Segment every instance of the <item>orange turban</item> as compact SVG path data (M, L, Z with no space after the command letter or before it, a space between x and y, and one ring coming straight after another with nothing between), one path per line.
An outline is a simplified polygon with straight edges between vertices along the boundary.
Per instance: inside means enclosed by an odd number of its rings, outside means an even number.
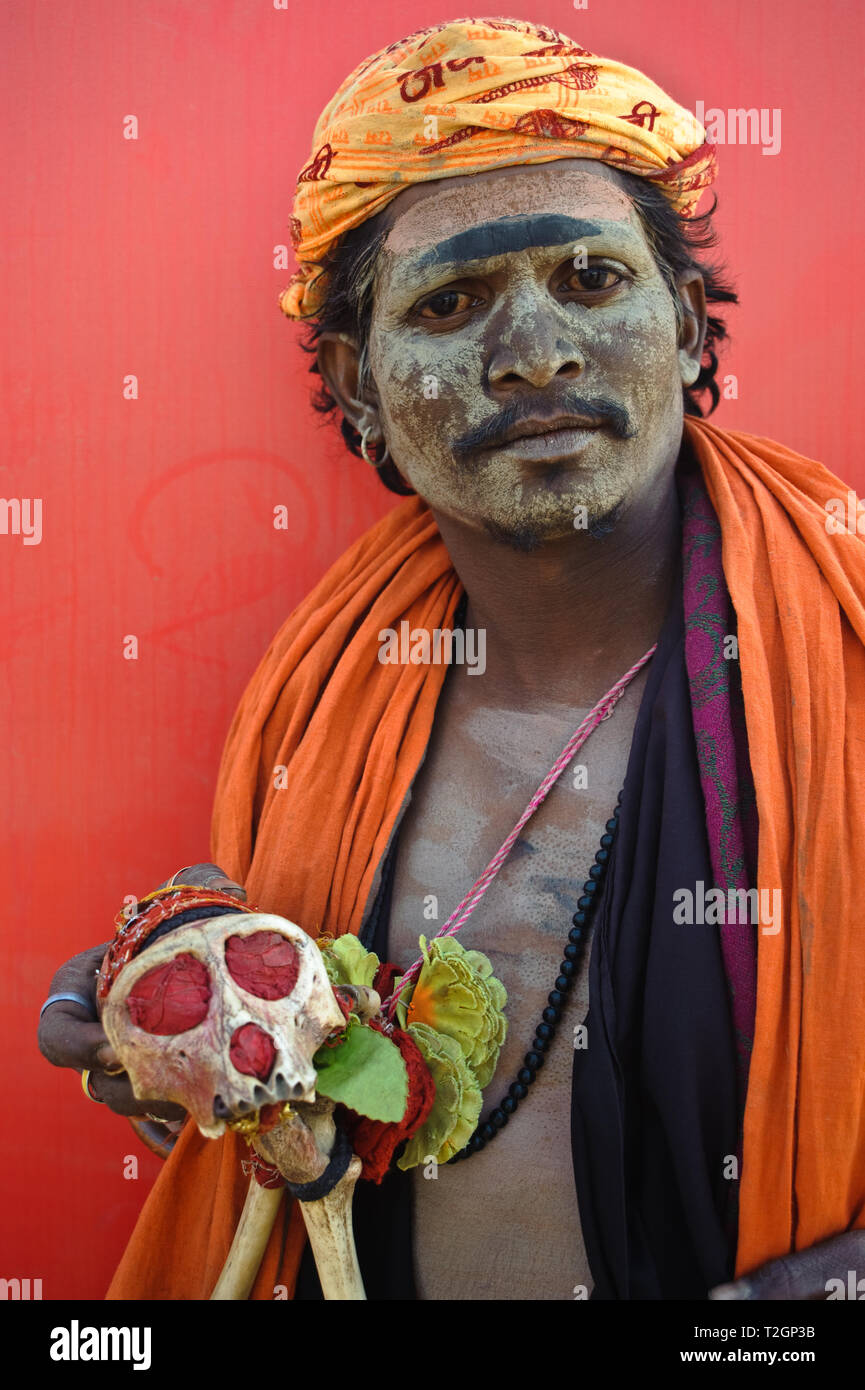
M327 278L322 262L344 234L376 214L407 185L503 167L577 157L594 158L655 182L684 216L694 215L701 192L713 182L717 166L714 148L696 118L638 70L588 51L557 31L518 19L462 19L420 30L363 61L343 82L315 124L311 161L299 172L290 235L300 268L278 300L284 313L295 320L315 315L323 301Z

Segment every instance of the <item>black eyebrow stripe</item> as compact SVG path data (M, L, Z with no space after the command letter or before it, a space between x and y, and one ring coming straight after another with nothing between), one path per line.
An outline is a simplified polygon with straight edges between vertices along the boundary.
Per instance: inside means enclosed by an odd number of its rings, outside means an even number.
M584 219L577 219L561 214L544 214L537 216L503 218L465 230L431 248L413 263L412 269L422 271L455 263L484 260L502 254L521 251L536 246L559 246L578 241L582 238L600 235L604 229L600 224Z

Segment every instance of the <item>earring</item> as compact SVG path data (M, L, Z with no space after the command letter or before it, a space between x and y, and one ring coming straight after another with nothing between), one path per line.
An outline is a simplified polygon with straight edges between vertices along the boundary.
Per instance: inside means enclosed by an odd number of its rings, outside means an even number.
M370 458L367 448L367 439L372 427L368 426L361 434L361 440L360 444L362 456L366 462L376 468L381 467L387 460L389 456L389 447L385 441L385 451L380 459L374 459Z

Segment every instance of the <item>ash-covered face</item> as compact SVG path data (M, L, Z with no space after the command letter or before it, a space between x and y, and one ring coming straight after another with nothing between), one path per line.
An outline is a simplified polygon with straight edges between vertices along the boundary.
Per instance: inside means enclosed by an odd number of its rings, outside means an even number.
M634 208L613 169L594 160L576 159L492 171L412 186L397 196L381 215L389 230L378 266L369 347L372 412L398 470L435 511L524 549L574 533L575 508L586 507L591 526L609 524L627 503L656 490L675 465L682 435L683 384L692 385L698 375L706 315L702 281L696 272L679 282L683 301L690 309L680 343L673 301ZM597 428L572 427L508 442L503 437L533 416L547 418L588 415Z

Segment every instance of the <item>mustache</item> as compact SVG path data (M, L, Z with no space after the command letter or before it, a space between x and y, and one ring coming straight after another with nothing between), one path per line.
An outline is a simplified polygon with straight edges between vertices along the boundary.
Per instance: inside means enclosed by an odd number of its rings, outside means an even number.
M602 398L589 399L577 396L567 396L555 402L544 400L543 405L537 400L515 401L506 406L493 418L458 438L452 445L452 452L457 460L464 461L479 449L499 447L506 442L504 435L523 422L542 413L552 419L559 415L581 415L599 425L606 425L616 438L626 440L636 435L628 410L615 402Z

